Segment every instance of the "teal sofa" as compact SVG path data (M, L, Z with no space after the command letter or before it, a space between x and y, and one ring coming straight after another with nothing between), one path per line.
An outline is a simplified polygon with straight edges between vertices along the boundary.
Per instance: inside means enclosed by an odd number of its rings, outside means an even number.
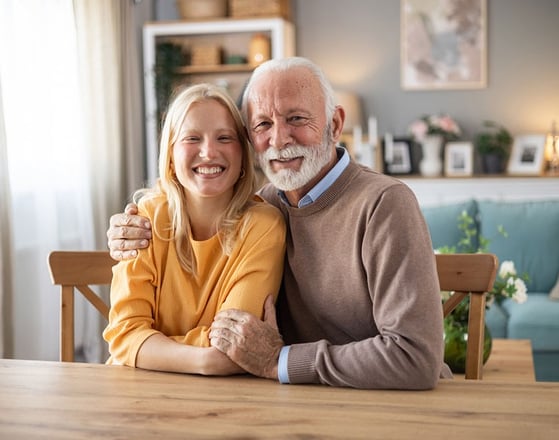
M536 377L537 381L559 381L559 299L551 298L550 293L559 280L559 199L535 201L501 201L471 200L459 203L436 206L421 207L430 230L434 248L457 244L461 234L457 226L457 218L464 209L475 219L478 233L490 240L489 252L496 254L500 262L511 259L514 263L518 274L528 273L530 279L526 282L528 293L528 300L520 305L507 298L502 304L493 304L487 312L486 323L494 338L531 339ZM498 233L498 225L502 225L508 234L507 239Z

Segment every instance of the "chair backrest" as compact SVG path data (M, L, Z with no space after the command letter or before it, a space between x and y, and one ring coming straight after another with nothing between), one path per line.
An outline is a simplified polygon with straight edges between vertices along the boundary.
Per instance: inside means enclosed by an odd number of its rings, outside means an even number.
M60 292L61 296L60 303L60 361L72 362L74 358L74 290L78 290L101 314L108 321L109 307L91 288L92 285L106 285L111 283L112 275L112 266L118 262L111 258L108 251L52 251L48 257L48 264L53 285L61 285Z
M453 292L443 305L443 313L445 318L456 308L458 304L469 296L470 300L468 323L468 334L466 360L465 379L482 379L483 348L485 319L486 293L493 288L498 266L498 258L493 254L436 254L436 263L441 291Z

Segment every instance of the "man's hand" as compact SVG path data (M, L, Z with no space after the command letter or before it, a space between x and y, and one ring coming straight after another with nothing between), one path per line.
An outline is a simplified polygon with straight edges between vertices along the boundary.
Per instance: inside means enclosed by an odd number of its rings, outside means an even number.
M147 247L151 238L151 224L147 218L137 215L138 212L137 205L131 203L126 206L125 212L111 216L109 228L107 231L108 245L111 257L116 260L123 260L137 257L137 250L143 248Z
M222 311L217 314L211 327L210 336L211 345L227 355L231 360L253 375L278 380L277 366L280 351L284 344L277 327L275 309L272 295L266 299L264 310L264 322L251 314L243 311L232 309Z

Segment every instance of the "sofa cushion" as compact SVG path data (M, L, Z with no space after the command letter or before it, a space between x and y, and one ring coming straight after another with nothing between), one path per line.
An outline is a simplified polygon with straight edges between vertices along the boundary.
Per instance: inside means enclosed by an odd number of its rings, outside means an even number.
M490 240L489 251L497 255L500 262L511 259L515 264L518 274L528 273L530 280L526 283L529 292L550 292L557 279L559 272L559 210L559 200L512 202L478 201L478 218L481 234ZM508 234L508 238L501 237L497 231L498 225L502 225Z
M509 299L505 300L502 304L503 308L509 316L507 332L507 337L513 339L531 339L533 351L559 351L559 302L550 300L547 292L545 293L530 293L528 300L522 304L518 304Z
M470 200L465 202L426 207L422 207L421 209L428 226L431 236L433 247L435 249L445 246L455 246L462 237L462 233L458 228L458 219L461 213L465 211L475 219L477 210L475 200Z
M536 379L538 381L544 381L549 382L554 381L559 382L559 353L555 352L544 352L540 351L533 353L534 364Z
M495 303L486 311L485 320L487 326L493 338L507 338L507 330L508 318L507 314L504 310L500 305Z
M559 276L556 282L556 283L550 292L549 296L550 298L550 299L559 301Z

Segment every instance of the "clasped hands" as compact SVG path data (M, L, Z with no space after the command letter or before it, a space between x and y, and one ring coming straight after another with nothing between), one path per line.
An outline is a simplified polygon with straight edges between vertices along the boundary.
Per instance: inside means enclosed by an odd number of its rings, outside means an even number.
M274 304L272 296L267 296L264 307L264 320L261 320L249 313L234 309L223 310L216 315L209 334L211 345L225 354L234 362L251 374L261 377L277 380L278 376L277 368L280 351L284 344L278 329Z

